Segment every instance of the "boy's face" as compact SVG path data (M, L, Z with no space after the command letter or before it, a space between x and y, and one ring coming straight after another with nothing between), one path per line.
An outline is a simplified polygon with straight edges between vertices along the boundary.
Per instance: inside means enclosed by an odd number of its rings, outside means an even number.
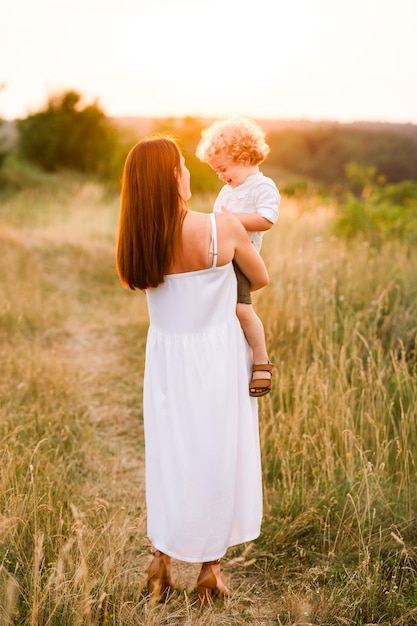
M209 160L208 164L216 173L221 181L229 185L233 188L238 186L243 183L248 176L254 172L254 166L241 162L233 162L228 155L219 155L221 156L216 156Z

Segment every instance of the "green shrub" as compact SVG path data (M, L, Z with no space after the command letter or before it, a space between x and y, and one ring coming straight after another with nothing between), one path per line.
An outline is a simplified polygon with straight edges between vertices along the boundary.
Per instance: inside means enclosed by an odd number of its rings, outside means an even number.
M16 121L19 136L18 143L21 155L49 172L65 169L75 170L108 178L113 177L115 170L121 168L117 162L119 154L119 134L96 103L80 108L81 95L74 91L68 91L63 94L49 99L45 109L29 116L25 119Z
M410 244L417 241L417 183L412 181L405 181L387 184L382 176L378 176L375 168L361 168L354 164L350 164L346 169L351 189L347 194L345 200L340 204L334 228L335 235L351 237L361 234L371 243L377 244L386 239L399 238Z

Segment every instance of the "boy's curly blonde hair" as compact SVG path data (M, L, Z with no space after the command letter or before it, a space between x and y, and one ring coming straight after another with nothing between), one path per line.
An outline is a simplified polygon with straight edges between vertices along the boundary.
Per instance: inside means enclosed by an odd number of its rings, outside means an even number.
M271 150L265 141L265 134L261 128L253 121L244 117L233 117L216 121L209 127L201 132L201 139L197 147L196 154L199 159L204 162L208 162L213 158L225 153L234 163L244 163L252 165L257 165L263 162Z

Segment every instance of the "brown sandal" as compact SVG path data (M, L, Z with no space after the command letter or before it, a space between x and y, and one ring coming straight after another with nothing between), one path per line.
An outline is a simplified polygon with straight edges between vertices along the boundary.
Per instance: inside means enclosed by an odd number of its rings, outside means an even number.
M249 390L250 396L255 397L259 397L263 396L267 394L271 391L272 387L272 371L274 367L272 363L267 363L265 364L254 364L252 370L253 372L260 371L270 372L271 376L268 378L258 378L256 379L252 378L249 385Z

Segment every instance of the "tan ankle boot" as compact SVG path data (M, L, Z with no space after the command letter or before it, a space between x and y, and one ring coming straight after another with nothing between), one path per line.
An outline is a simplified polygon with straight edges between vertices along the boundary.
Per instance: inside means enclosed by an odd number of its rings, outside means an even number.
M147 585L150 598L155 602L161 601L165 593L172 589L174 585L171 574L170 561L170 557L158 550L153 551L153 558L148 570L148 574Z
M200 574L197 581L197 597L201 605L209 603L214 595L218 595L222 597L226 597L230 595L230 592L223 582L220 573L220 559L217 560L203 563Z

